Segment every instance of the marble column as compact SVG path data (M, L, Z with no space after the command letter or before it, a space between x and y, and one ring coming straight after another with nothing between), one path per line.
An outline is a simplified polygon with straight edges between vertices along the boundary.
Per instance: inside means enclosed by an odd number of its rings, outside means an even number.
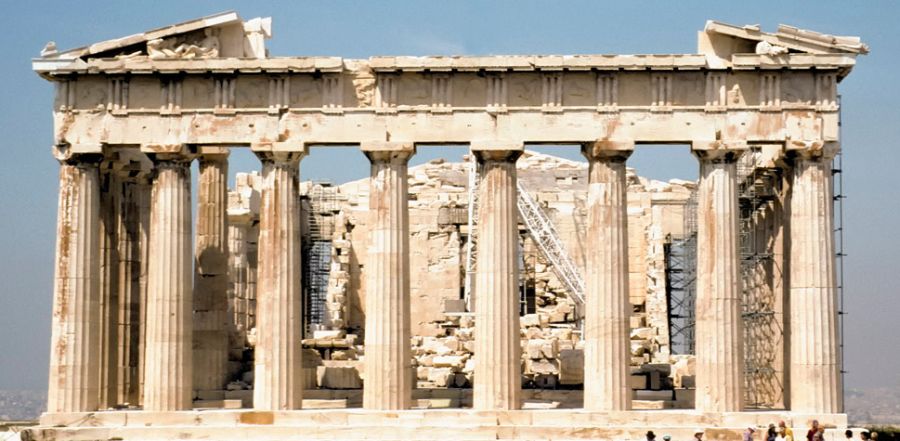
M115 170L113 161L103 161L101 166L100 179L101 186L99 247L100 253L100 348L100 392L99 405L101 409L112 408L118 404L118 394L119 382L118 373L119 289L118 222L121 199L121 183Z
M523 151L523 145L473 145L472 150L480 164L478 231L478 253L475 284L476 302L475 374L473 396L474 410L507 410L520 408L522 367L519 317L518 236L517 188L516 183L516 161Z
M99 307L100 278L99 253L100 185L98 165L99 158L85 156L61 159L56 251L48 397L48 413L94 411L98 409L100 348Z
M742 411L744 380L741 304L742 300L738 227L739 213L736 177L736 162L742 150L721 149L719 145L702 147L711 149L699 149L696 142L693 150L700 162L700 170L697 211L698 226L695 343L696 351L696 410L708 412Z
M300 219L298 185L299 163L303 153L258 153L263 167L258 254L257 341L255 348L254 385L254 408L260 410L288 410L301 408L303 391L302 362L302 307Z
M818 144L796 152L793 169L793 179L790 198L790 282L790 318L791 322L790 355L790 399L792 411L804 413L838 413L843 411L840 359L835 262L831 161L838 148L837 143Z
M407 163L416 150L412 143L378 143L362 143L362 148L371 163L371 174L369 190L370 240L366 270L365 376L363 408L375 410L402 410L411 406L413 382L411 355L409 241Z
M146 275L145 242L149 220L150 183L145 171L140 171L134 176L122 176L122 197L118 219L119 291L118 325L118 377L119 381L118 404L138 405L140 401L140 372L142 368L142 343L140 330L141 312L145 307L143 300L146 296Z
M197 215L195 242L194 283L193 307L194 313L193 345L194 349L193 387L196 392L224 390L228 379L229 321L228 312L228 290L229 286L227 229L226 214L228 199L227 187L228 149L223 147L201 147L199 154L199 169Z
M146 342L144 366L143 409L151 411L169 411L188 410L192 408L192 309L191 196L191 180L190 159L174 155L160 155L155 158L155 175L152 186L146 326Z
M631 402L631 389L629 384L630 348L630 316L628 258L626 161L633 150L633 142L599 142L583 146L582 150L589 162L587 249L584 336L585 341L584 394L584 408L593 411L612 411L629 409Z

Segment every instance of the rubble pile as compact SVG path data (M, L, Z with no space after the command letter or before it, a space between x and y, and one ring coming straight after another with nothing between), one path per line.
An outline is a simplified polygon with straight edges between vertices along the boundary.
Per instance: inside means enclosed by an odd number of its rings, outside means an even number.
M350 256L352 249L349 232L352 227L352 223L342 211L335 216L334 229L331 244L331 265L328 277L327 292L325 300L325 308L324 325L327 329L334 330L344 329L348 325L349 303L350 268Z

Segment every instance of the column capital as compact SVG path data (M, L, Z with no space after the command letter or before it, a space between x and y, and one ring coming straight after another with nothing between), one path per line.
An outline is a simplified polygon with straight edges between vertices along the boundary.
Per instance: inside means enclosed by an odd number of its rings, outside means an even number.
M202 145L195 148L199 159L205 161L226 161L230 154L230 150L228 147L218 146L210 146Z
M251 151L257 155L261 161L278 162L298 162L309 153L309 145L302 141L263 141L251 144Z
M598 140L591 142L582 144L581 149L582 154L590 161L595 160L605 160L617 162L624 162L633 153L635 144L634 140Z
M368 157L371 162L382 161L390 161L395 160L406 161L416 153L416 148L414 142L400 142L378 141L366 141L360 143L360 147L364 154Z
M141 145L140 150L144 153L156 164L163 162L185 162L190 163L197 156L187 144L179 143L174 144L145 144Z
M85 164L99 164L103 159L103 148L102 144L74 144L62 143L53 145L52 149L54 157L62 164L72 165Z
M691 147L691 151L699 160L714 163L729 163L736 162L743 152L750 149L746 141L708 140L694 140Z
M820 159L829 160L833 159L840 150L840 143L836 141L810 140L794 140L788 139L785 144L785 150L788 157L799 158L810 160L816 160Z
M472 152L480 162L489 161L500 161L515 162L524 151L524 142L516 141L490 140L484 141L471 141L470 148Z

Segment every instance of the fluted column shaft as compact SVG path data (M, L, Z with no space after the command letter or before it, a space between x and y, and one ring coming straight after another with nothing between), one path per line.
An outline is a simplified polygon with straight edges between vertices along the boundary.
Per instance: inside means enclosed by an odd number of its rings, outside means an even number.
M76 412L98 410L100 362L99 296L100 278L99 255L99 226L100 192L98 167L95 158L82 158L61 164L59 178L59 196L51 341L50 366L48 394L48 412Z
M790 311L791 327L790 394L791 410L806 413L838 413L843 411L842 388L840 374L840 348L839 344L835 263L831 163L832 151L803 151L795 157L790 200Z
M227 188L228 148L205 147L200 151L199 164L197 226L195 243L194 290L193 304L194 314L193 342L194 346L194 389L198 391L223 389L227 383L228 365L228 329L229 325L227 292L229 287L227 224L226 214L228 197Z
M145 305L143 301L146 297L145 271L147 262L144 257L149 223L149 210L150 186L145 175L122 180L120 210L118 214L119 296L118 321L118 378L119 382L118 399L119 404L139 405L141 390L140 373L142 366L141 315Z
M190 409L192 405L192 316L191 189L190 161L183 158L165 159L158 158L155 162L156 172L152 189L149 253L145 365L143 406L146 411L173 411Z
M584 408L597 411L627 410L631 403L631 390L629 382L630 349L629 332L631 307L629 301L628 269L626 160L633 150L633 143L598 143L583 146L583 152L589 161L587 258L584 335L585 341Z
M288 410L301 408L303 391L301 351L302 327L301 256L300 220L298 182L300 155L277 156L269 154L260 154L263 165L263 185L261 197L260 218L257 311L257 341L255 349L254 386L254 408L261 410Z
M473 150L479 160L481 172L479 186L478 241L478 253L475 284L476 310L475 375L473 397L473 405L476 410L503 410L520 408L521 382L521 357L519 317L518 268L517 253L518 249L516 168L515 163L522 150L476 150L474 145Z
M365 143L361 146L371 162L369 208L371 217L370 240L366 270L366 310L364 408L376 410L397 410L410 408L413 381L410 342L410 297L407 163L416 150L412 144L390 143Z
M118 404L119 379L118 374L118 336L119 326L118 322L120 298L118 240L118 222L121 200L121 182L116 171L112 169L110 162L104 162L100 175L101 186L99 247L100 251L100 346L101 350L100 369L100 389L99 408L110 408Z
M700 173L697 212L698 222L696 315L696 341L697 375L696 410L712 412L739 411L743 408L743 367L740 261L738 227L739 213L736 177L736 163L741 151L719 150L694 150L700 161Z

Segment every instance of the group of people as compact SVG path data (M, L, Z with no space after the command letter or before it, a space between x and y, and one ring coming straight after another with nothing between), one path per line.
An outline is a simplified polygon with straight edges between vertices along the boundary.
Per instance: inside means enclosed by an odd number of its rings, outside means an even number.
M770 424L765 433L765 437L760 439L766 441L802 441L794 436L792 428L788 427L784 421L779 421L779 424ZM824 441L825 437L825 428L819 424L818 420L813 420L806 434L806 441ZM859 439L865 441L877 441L878 437L876 432L870 432L863 428L859 433ZM757 439L756 436L757 429L754 427L749 427L743 432L742 441L753 441ZM703 441L704 430L699 429L694 432L692 441ZM656 441L656 434L652 431L646 432L646 441ZM845 430L845 435L848 440L852 440L854 436L853 430ZM662 441L670 441L673 439L668 435L663 435Z

